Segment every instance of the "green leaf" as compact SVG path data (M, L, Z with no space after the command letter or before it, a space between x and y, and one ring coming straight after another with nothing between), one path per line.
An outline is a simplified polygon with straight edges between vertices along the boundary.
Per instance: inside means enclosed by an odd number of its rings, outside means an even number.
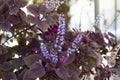
M21 66L25 65L24 60L21 58L16 58L10 61L12 64L14 68L19 68Z

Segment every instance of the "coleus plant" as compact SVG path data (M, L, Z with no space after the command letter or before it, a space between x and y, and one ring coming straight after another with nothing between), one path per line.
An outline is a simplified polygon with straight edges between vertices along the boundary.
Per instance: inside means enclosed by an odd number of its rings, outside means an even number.
M65 1L61 0L46 0L43 3L27 5L27 2L23 0L0 0L0 26L1 30L0 37L0 78L4 80L35 80L37 77L41 80L85 80L87 75L88 78L91 74L94 75L94 80L106 80L111 78L109 77L115 74L119 74L120 63L119 61L120 57L119 56L120 50L119 46L116 41L116 37L111 33L104 33L106 34L101 33L101 32L97 26L97 24L93 25L98 31L97 32L91 31L89 30L84 32L79 30L73 29L73 31L68 30L66 27L67 26L66 17L59 9L61 9L61 5L65 5ZM104 65L103 60L104 57L102 55L106 55L108 52L115 53L114 58L110 57L109 60L107 59L110 63L106 65ZM27 9L30 13L31 14L26 15L25 12L20 8L27 6ZM17 41L17 44L11 47L8 45L15 41ZM114 65L111 66L110 62L110 58L111 59L115 60ZM14 57L16 55L20 56L18 58Z

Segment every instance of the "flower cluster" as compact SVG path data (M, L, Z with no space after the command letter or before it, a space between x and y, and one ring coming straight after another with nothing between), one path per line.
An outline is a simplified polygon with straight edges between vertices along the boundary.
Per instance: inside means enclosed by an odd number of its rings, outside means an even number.
M71 47L69 48L68 48L67 52L67 56L71 56L69 55L72 54L77 50L77 44L78 44L82 41L82 37L83 38L81 34L78 34L77 36L72 43Z
M22 7L27 6L25 1L30 1L28 0L0 0L0 27L3 31L0 36L0 79L9 80L36 80L36 78L39 78L39 80L76 80L87 79L85 75L89 76L91 74L95 76L93 80L108 80L113 73L118 74L120 70L120 45L117 46L116 38L112 33L108 33L104 34L99 30L99 23L100 19L101 18L97 17L94 25L93 25L96 30L96 31L97 32L91 31L84 31L73 29L75 30L71 31L66 28L68 20L66 15L62 14L64 10L63 8L67 5L62 3L66 0L62 0L44 0L43 4L42 3L38 4L34 4L28 5L27 10L32 14L25 15L25 12L21 10ZM15 40L18 44L14 46L9 46L9 42L10 44ZM108 62L105 66L102 62L103 58ZM111 55L110 59L106 54L111 53L111 54L115 53L115 55ZM17 55L20 57L15 58L12 56L16 56ZM58 9L61 4L63 5ZM46 1L46 6L44 3ZM3 32L8 31L7 33ZM106 55L107 56L102 56L102 55ZM67 0L66 1L70 1L71 0ZM99 31L97 31L98 28ZM35 1L37 0L32 0Z
M60 6L60 5L64 3L64 1L56 0L46 0L46 7L49 9L57 11Z
M57 36L55 42L54 47L58 49L59 53L60 52L62 51L62 47L64 43L65 40L64 37L66 30L65 25L66 27L64 15L62 14L60 14L58 20L58 26L59 24L58 29Z
M42 51L42 56L46 59L50 59L50 55L48 50L47 49L46 45L43 43L42 43L40 47L41 53Z
M58 57L54 51L54 49L53 49L49 51L48 50L45 44L43 42L40 47L41 52L43 57L46 59L50 60L51 62L56 63L58 62Z
M48 50L45 44L42 44L41 47L41 51L43 55L43 56L45 59L49 59L51 62L56 63L59 61L58 56L59 54L57 53L63 53L63 47L66 41L65 38L66 28L65 19L63 14L59 14L58 21L58 30L56 31L59 31L55 34L57 35L54 42L53 48L48 51ZM60 57L60 60L61 62L64 57L66 60L65 61L67 60L65 57L66 56L67 56L67 58L72 54L75 53L75 50L76 52L78 47L76 46L80 43L81 43L83 36L82 38L82 34L78 33L80 34L77 34L77 35L71 44L71 47L68 47L66 51L66 55L63 55L65 56ZM51 30L53 29L55 28L51 28L50 30L48 29L49 31L53 31ZM64 60L62 61L64 62Z

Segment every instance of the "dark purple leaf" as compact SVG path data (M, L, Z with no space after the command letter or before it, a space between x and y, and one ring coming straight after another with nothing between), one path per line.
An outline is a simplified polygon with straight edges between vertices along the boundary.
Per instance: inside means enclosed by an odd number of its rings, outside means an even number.
M35 80L35 78L29 78L31 77L27 74L29 74L29 70L26 70L26 71L24 75L23 80Z
M57 68L55 72L56 72L57 76L64 80L65 80L69 79L66 77L68 77L68 73L67 69L63 66L61 66Z
M42 21L39 19L29 15L27 17L28 22L30 22L39 26L39 27L43 27Z
M4 71L8 71L13 69L12 65L10 63L6 62L5 62L1 64L0 65L0 70Z
M10 21L9 23L6 19L5 22L1 24L0 23L0 28L4 31L9 31L9 30L11 27Z
M28 76L30 76L30 78L38 78L39 76L39 78L44 76L46 73L45 69L42 65L38 63L35 63L31 65L29 71Z
M22 20L22 21L26 21L27 16L26 15L24 11L22 10L21 9L18 13L20 16Z
M70 80L80 80L79 76L78 75L75 71L71 70L70 73L71 75Z
M5 54L7 51L7 49L1 45L0 46L0 55Z
M17 80L17 78L15 74L16 73L10 72L5 72L3 73L4 79L5 80Z
M15 72L16 76L17 76L17 80L23 80L23 78L25 74L27 71L26 67L25 69L22 69Z
M8 20L11 24L15 24L15 25L19 23L20 23L20 21L19 17L14 15L10 15L8 18Z
M108 36L109 35L114 38L116 38L116 36L110 32L108 32Z
M70 64L69 66L69 70L72 70L77 73L78 77L82 71L74 64Z
M56 24L56 23L52 17L50 16L46 16L45 19L46 17L46 21L49 25L53 25Z
M29 5L27 8L32 14L36 15L40 14L39 13L38 14L39 10L37 6L32 4L33 5Z
M4 23L5 19L3 15L0 15L0 24Z
M47 16L47 14L50 14L49 10L47 9L45 5L41 4L38 4L39 14L43 14L43 16Z
M25 64L29 67L34 63L37 61L39 61L41 58L41 56L37 54L34 54L30 55L25 58L24 57Z
M6 0L6 3L8 3L10 12L9 13L13 15L15 15L19 12L20 8L24 7L26 4L27 3L23 0Z
M75 59L75 54L71 54L73 55L70 55L66 61L63 63L66 65L71 64Z
M8 12L12 15L16 15L19 11L19 7L16 6L18 5L15 5L10 7L10 12Z

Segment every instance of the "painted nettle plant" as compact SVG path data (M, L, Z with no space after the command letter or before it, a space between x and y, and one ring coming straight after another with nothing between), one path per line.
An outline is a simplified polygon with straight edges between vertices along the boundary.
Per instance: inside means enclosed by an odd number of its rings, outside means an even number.
M72 31L67 28L68 24L69 17L67 17L66 12L70 10L69 9L66 4L66 1L62 0L34 0L34 4L27 4L29 0L0 0L0 79L5 80L35 80L39 77L39 80L88 80L89 76L93 75L94 76L94 80L109 80L112 75L119 74L120 68L120 47L116 40L116 37L111 33L110 32L102 34L101 32L97 26L97 21L93 27L99 31L94 32L89 30L84 32L80 30L74 29ZM23 8L26 7L28 12L27 15ZM106 64L102 63L104 58L107 62ZM112 54L110 55L112 56L107 56L108 53ZM9 45L15 43L13 46L9 46ZM15 55L19 55L16 58Z

